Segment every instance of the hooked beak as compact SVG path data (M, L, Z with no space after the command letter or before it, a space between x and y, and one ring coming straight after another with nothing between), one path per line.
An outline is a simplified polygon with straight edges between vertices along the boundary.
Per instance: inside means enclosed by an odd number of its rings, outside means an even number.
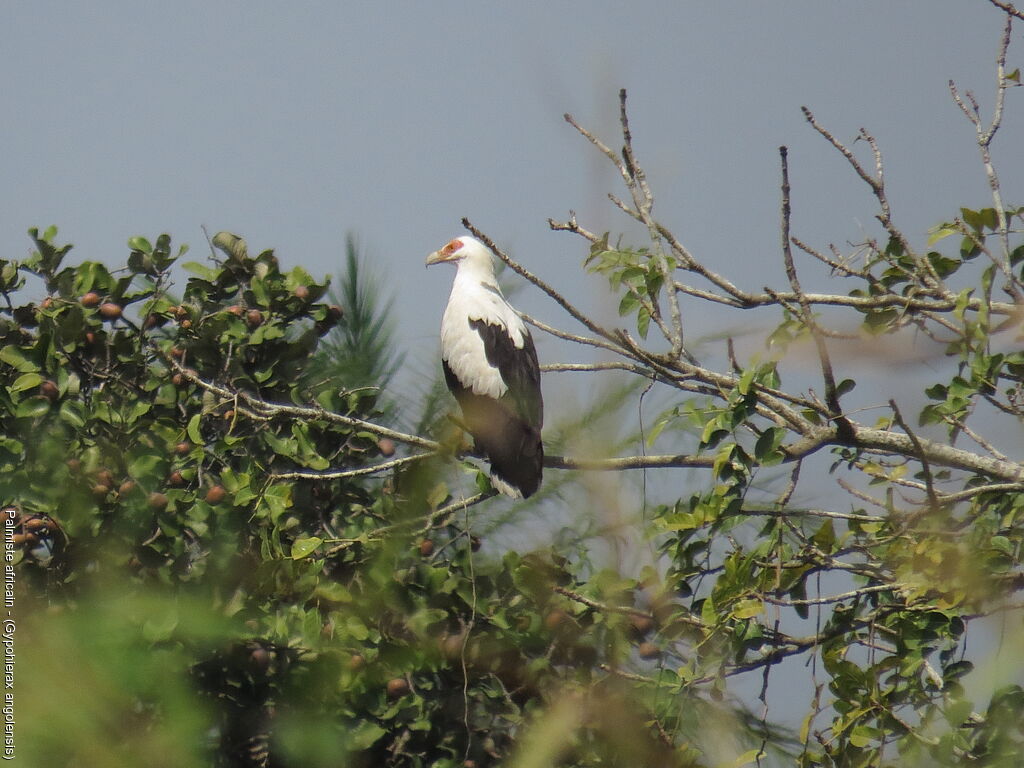
M438 250L429 254L426 259L426 266L445 262L454 261L454 254L446 254L440 250Z

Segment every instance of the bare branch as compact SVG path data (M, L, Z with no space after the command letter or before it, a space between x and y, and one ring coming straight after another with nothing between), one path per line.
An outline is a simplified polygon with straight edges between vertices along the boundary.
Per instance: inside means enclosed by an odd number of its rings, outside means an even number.
M830 411L830 416L847 435L851 430L849 423L842 413L831 361L822 332L811 312L810 307L801 289L792 255L790 235L791 207L787 148L783 146L779 150L781 161L782 183L782 196L781 227L782 247L785 270L793 292L799 302L803 323L809 329L816 347L825 387L825 399Z
M993 5L1001 9L1010 15L1019 19L1024 20L1024 11L1019 10L1011 3L1000 0L989 0Z
M276 480L309 479L319 480L330 479L340 479L377 474L401 466L428 458L436 454L430 453L422 453L395 459L370 466L347 470L313 471L302 471L271 473L270 478Z

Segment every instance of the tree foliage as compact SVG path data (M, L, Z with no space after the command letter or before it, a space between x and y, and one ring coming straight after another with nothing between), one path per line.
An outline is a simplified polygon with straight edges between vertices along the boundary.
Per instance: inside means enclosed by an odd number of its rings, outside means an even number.
M548 456L549 470L569 470L598 513L627 502L626 527L652 554L642 561L607 556L615 532L531 551L480 549L474 520L499 502L479 472L473 489L448 488L443 464L468 460L457 440L396 431L379 410L378 392L395 360L373 291L364 292L350 246L346 317L323 299L328 285L225 232L212 239L220 253L187 265L168 237L132 238L124 265L68 264L54 229L30 232L35 250L26 260L0 260L0 500L15 507L18 748L29 764L512 766L590 765L1019 765L1024 749L1024 659L1016 647L990 652L1007 666L995 688L973 681L997 627L1013 645L1022 619L1024 463L1014 436L1024 416L1024 355L1018 349L1024 289L1024 210L1005 202L991 151L1017 71L1007 72L1008 24L1000 49L994 113L985 117L971 93L951 92L974 131L992 200L943 213L931 233L905 233L890 208L879 143L864 130L855 152L805 110L810 128L835 149L875 197L878 231L853 251L806 243L792 232L787 152L781 151L780 284L753 290L691 251L654 212L654 196L635 154L623 92L619 149L566 118L617 169L626 194L610 198L632 223L622 235L590 231L574 217L550 226L582 240L581 268L608 281L630 328L600 324L470 226L510 268L550 296L576 327L538 326L594 357L583 363L549 363L546 375L618 376L640 380L662 408L637 456ZM864 343L879 350L916 346L935 353L924 392L855 390L864 365L848 351ZM710 305L768 329L755 353L741 353L732 339L695 345L684 335L686 320ZM352 368L373 359L353 380L325 372L321 356L339 351L323 339L341 324ZM652 480L649 497L625 480L602 485L608 474L643 469ZM550 515L568 515L574 497L561 489L544 502ZM172 279L181 267L190 273L179 296Z

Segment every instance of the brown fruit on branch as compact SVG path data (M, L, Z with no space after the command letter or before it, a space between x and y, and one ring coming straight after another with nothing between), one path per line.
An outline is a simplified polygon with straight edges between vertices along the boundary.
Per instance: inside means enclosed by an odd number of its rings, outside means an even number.
M554 631L559 629L570 622L571 620L567 613L560 609L553 609L544 616L544 627L550 631Z
M119 486L118 491L119 495L125 495L132 492L135 487L135 482L129 479L125 481Z
M640 658L648 660L658 658L660 655L660 650L654 643L648 642L643 642L638 647L638 654Z
M210 504L219 504L226 496L226 491L221 485L215 485L209 488L205 496L205 501Z
M44 380L39 386L39 393L52 402L56 401L59 397L59 389L55 382L51 380Z
M641 638L650 632L655 627L655 621L652 617L636 614L631 614L629 620L630 630L637 637Z
M169 499L164 493L154 492L148 496L148 503L151 508L157 511L163 511L169 505Z
M122 309L118 304L111 302L107 302L99 305L99 311L102 317L108 320L114 320L120 318L122 315Z
M91 491L94 496L98 499L102 499L106 497L110 490L110 487L101 483L98 483L92 487Z
M261 311L257 309L250 309L246 314L246 322L251 327L258 327L263 321L263 315Z
M292 294L297 298L303 301L308 299L310 294L309 289L305 286L300 285L295 288Z
M91 308L98 306L101 302L101 296L95 292L88 292L81 297L80 301L83 306Z
M265 672L269 669L271 661L271 655L266 648L261 646L253 649L250 653L250 663L259 672Z
M377 442L378 449L383 457L390 457L394 455L396 451L396 446L395 441L389 438L382 438Z
M418 549L421 556L428 557L432 555L436 549L433 541L429 539L424 539L419 542Z
M177 443L174 450L176 454L181 455L186 455L191 449L191 443L184 441Z
M389 680L386 686L387 694L390 698L398 698L407 694L410 690L410 686L407 680L403 678L394 678Z
M168 475L168 484L174 487L180 487L186 485L186 480L180 471L174 470Z

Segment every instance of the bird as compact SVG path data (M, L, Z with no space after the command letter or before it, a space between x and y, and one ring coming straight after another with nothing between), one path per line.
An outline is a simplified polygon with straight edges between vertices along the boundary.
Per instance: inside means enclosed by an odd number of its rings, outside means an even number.
M480 240L470 236L458 236L428 256L425 264L454 263L457 269L441 325L441 357L446 384L460 406L463 425L473 438L476 450L489 461L491 483L498 491L513 498L527 498L537 491L541 482L544 453L541 436L543 409L539 362L532 336L520 315L505 299L496 281L492 254Z

